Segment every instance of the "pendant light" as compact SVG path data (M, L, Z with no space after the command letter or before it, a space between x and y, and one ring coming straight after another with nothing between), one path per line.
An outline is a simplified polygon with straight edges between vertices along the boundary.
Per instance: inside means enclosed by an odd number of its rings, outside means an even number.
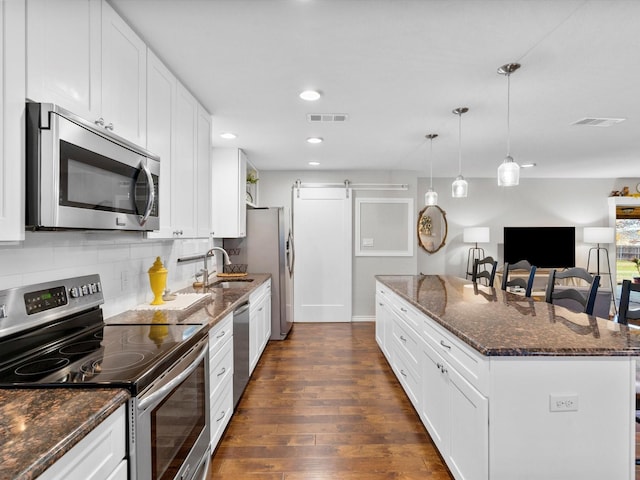
M454 108L453 113L459 116L459 173L458 175L452 184L452 198L466 198L468 191L468 183L462 175L462 170L461 166L462 162L461 145L461 116L468 111L468 107L459 107L455 109Z
M438 200L438 196L437 192L433 190L432 179L432 168L433 160L432 147L433 139L439 135L437 134L427 134L425 137L430 140L430 184L429 188L425 194L425 206L432 206L437 205Z
M508 88L507 91L507 155L502 163L498 168L498 186L517 186L519 182L520 167L514 160L510 153L510 75L518 69L519 69L521 65L517 63L509 63L498 68L497 72L507 77Z

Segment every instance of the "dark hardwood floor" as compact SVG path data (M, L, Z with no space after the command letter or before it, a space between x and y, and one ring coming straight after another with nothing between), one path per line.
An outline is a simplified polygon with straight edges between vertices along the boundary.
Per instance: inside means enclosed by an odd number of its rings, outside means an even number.
M225 479L306 480L355 480L412 479L447 480L452 479L443 461L375 342L374 323L333 324L312 324L296 323L287 340L269 342L221 442L213 456L211 480Z

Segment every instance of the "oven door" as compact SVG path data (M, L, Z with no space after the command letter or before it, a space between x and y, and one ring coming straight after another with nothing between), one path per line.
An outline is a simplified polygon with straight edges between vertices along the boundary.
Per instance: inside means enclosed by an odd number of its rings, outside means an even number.
M200 480L206 478L210 457L209 444L210 440L208 378L208 343L206 337L184 356L147 390L133 400L135 422L130 431L130 451L134 479L155 480Z
M124 230L153 230L159 228L157 196L160 166L157 157L115 136L111 137L71 114L58 108L46 113L45 104L41 104L38 116L40 123L38 127L39 157L38 161L28 161L28 183L35 191L28 194L29 201L35 200L37 204L37 218L29 224L43 228L66 228ZM43 118L49 121L43 126Z

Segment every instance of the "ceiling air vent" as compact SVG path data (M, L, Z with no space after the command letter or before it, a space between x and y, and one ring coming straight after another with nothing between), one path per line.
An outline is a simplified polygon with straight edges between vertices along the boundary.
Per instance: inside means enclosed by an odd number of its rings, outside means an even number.
M348 115L340 113L341 114L331 113L319 113L315 114L307 114L307 118L308 122L315 123L339 123L344 122L348 120Z
M571 124L572 125L584 126L603 127L609 127L618 123L624 122L625 118L583 118Z

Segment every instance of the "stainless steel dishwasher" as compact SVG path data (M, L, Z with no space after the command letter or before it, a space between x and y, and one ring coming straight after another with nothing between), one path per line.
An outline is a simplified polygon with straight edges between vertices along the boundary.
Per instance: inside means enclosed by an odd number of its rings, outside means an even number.
M249 302L247 301L235 309L233 313L233 340L234 362L233 385L233 393L234 411L237 406L239 399L244 391L249 379L249 317L250 313L249 308Z

